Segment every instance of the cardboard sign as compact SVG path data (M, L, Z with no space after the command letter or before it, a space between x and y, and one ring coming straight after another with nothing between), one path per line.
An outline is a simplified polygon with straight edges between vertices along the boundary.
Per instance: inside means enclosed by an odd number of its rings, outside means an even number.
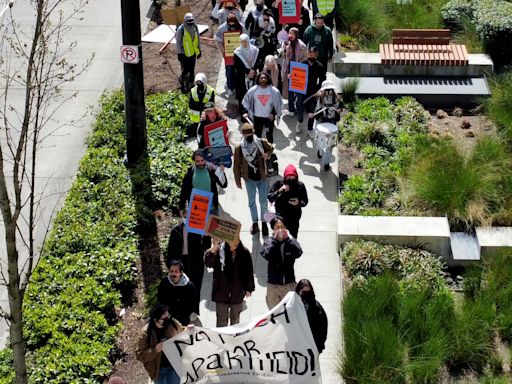
M213 197L213 193L211 192L193 188L190 196L186 220L186 228L188 232L204 235L206 231L206 227L208 222L209 214L212 205Z
M224 146L229 145L227 122L226 120L222 120L215 122L205 126L204 129L204 135L205 145L208 147L213 147Z
M201 384L206 383L282 384L318 384L322 383L318 352L301 298L294 292L288 292L282 301L269 311L255 317L249 322L221 328L212 328L190 327L163 343L163 351L183 383Z
M173 8L163 7L161 9L161 15L163 20L165 24L170 25L179 25L183 23L184 18L185 14L191 12L190 4L177 7Z
M240 46L240 32L224 32L224 60L226 65L234 65L234 50Z
M300 93L305 95L307 91L308 75L308 66L309 65L293 61L290 64L290 72L289 87L289 91Z
M301 19L301 6L302 0L281 0L278 6L279 14L279 24L294 24L298 23Z
M229 169L232 165L232 157L233 153L230 146L221 146L217 147L205 147L203 152L206 161L212 163L216 165L223 165Z
M235 220L225 218L221 218L215 215L211 215L207 226L206 233L213 238L214 237L221 240L231 244L238 243L240 234L241 223Z

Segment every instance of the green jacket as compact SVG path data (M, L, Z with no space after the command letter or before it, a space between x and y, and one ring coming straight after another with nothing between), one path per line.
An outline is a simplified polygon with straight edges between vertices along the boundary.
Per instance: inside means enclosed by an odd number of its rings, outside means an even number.
M324 25L323 27L319 29L314 25L312 24L305 30L303 38L303 42L309 47L313 46L317 48L319 52L318 60L322 61L327 60L332 58L334 52L333 41L332 33L330 28Z

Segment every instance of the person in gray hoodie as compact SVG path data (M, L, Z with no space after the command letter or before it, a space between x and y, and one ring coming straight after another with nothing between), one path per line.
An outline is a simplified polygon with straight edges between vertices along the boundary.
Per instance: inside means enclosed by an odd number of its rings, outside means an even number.
M199 296L194 285L183 271L183 265L181 261L177 260L173 260L169 262L169 274L162 279L158 288L157 296L158 302L169 307L169 312L171 317L176 319L183 325L187 325L192 322L196 325L200 325L198 316L199 312Z
M180 25L176 32L176 46L178 57L181 67L182 72L179 79L182 91L187 94L192 87L194 78L196 58L197 59L201 58L201 48L199 31L192 13L186 13L184 17L184 23Z

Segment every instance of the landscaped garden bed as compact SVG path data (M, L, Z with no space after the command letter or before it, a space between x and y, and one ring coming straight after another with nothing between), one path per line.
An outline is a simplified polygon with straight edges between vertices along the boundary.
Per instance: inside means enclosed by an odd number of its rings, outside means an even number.
M344 267L345 289L342 311L344 344L340 359L340 373L347 383L509 383L512 378L510 374L510 344L512 325L512 251L486 260L479 265L468 269L464 274L464 294L457 294L450 290L446 284L444 266L437 256L424 251L359 241L345 244L341 253Z

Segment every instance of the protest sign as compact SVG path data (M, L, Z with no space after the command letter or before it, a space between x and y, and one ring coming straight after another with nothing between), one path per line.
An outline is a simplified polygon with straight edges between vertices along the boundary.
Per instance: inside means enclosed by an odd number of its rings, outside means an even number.
M305 95L307 91L308 75L308 66L309 65L293 61L290 64L290 72L289 87L289 91L300 93Z
M190 196L186 221L186 228L188 232L201 234L204 235L208 221L208 218L213 199L213 193L211 192L193 188Z
M203 151L205 160L216 165L223 165L229 169L232 165L232 157L233 153L230 146L221 146L217 147L205 147Z
M213 238L214 237L226 242L236 244L239 240L240 231L241 227L241 223L235 220L225 218L221 218L215 215L211 215L207 226L206 233Z
M204 135L205 145L208 147L212 147L225 146L229 145L228 131L227 126L227 120L221 120L216 122L209 124L204 127Z
M283 0L278 4L279 18L279 22L282 24L294 24L298 23L301 19L301 6L302 0Z
M240 46L240 32L224 32L224 60L226 65L234 65L234 50Z
M317 350L302 301L295 292L289 292L281 302L271 310L249 322L228 327L210 329L197 327L190 328L163 343L163 351L181 379L181 383L244 383L293 384L321 384L321 375Z

